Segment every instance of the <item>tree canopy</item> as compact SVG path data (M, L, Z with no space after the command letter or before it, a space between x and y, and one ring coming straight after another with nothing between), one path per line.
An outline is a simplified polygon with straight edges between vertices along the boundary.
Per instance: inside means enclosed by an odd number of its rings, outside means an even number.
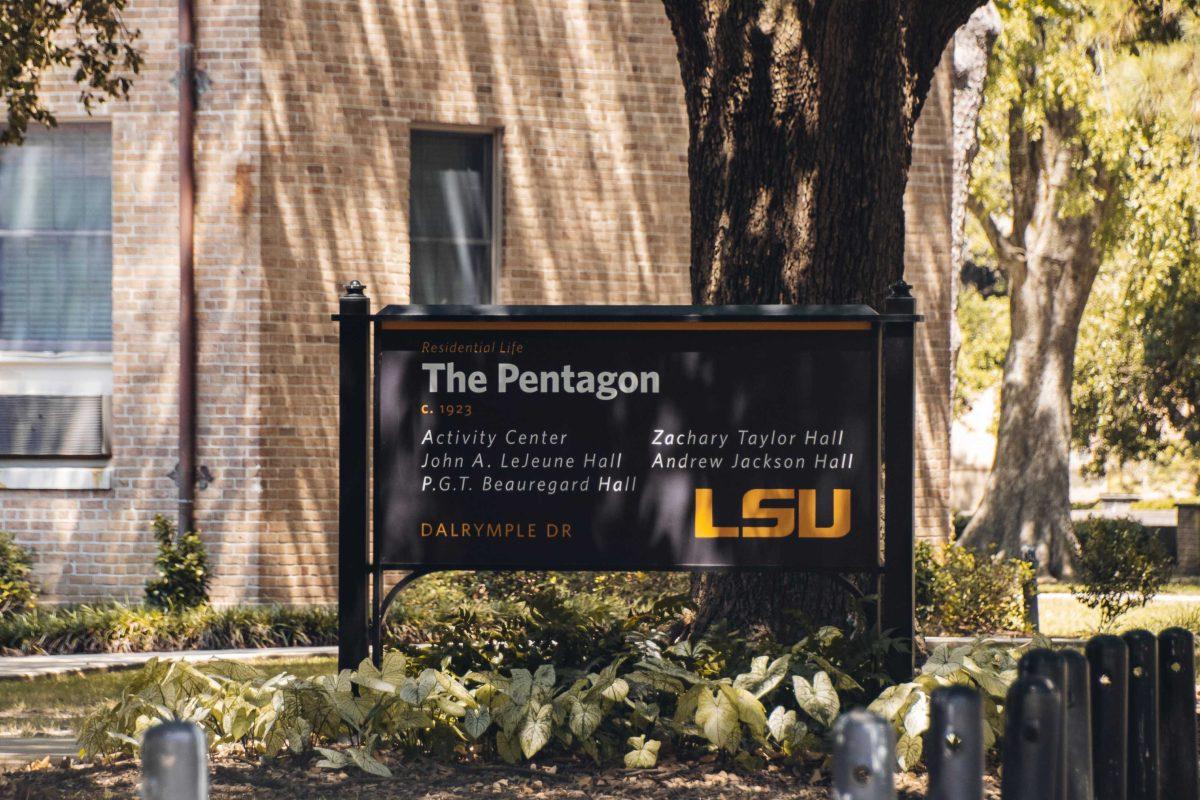
M995 544L1010 554L1026 546L1038 547L1040 560L1055 572L1069 570L1074 545L1069 516L1069 452L1072 441L1132 444L1131 429L1139 430L1143 446L1189 416L1188 386L1178 381L1189 347L1175 338L1185 321L1177 315L1145 324L1151 309L1170 311L1172 269L1178 286L1188 271L1197 231L1179 218L1193 175L1197 10L1195 2L1151 3L1140 0L1006 0L998 4L1004 27L994 52L980 127L981 147L970 198L971 210L1010 289L1010 335L1004 364L996 458L982 503L962 539L969 545ZM1076 360L1076 342L1095 284L1106 290L1118 274L1123 275L1122 326L1139 345ZM1072 427L1072 387L1090 369L1091 416ZM1136 392L1141 401L1108 415L1120 392ZM1099 340L1111 349L1120 340L1108 332ZM1124 367L1124 378L1110 371Z
M1200 457L1200 304L1200 31L1193 4L1169 4L1161 12L1139 3L1004 2L1004 48L994 52L992 81L980 131L982 145L972 188L974 209L991 241L991 254L976 241L973 255L1002 268L1001 252L1011 253L1013 170L1008 158L1014 108L1022 131L1036 131L1048 108L1065 104L1080 111L1079 135L1087 140L1089 161L1079 164L1063 214L1077 213L1096 199L1095 178L1099 167L1114 176L1122 202L1110 204L1101 229L1103 248L1099 273L1079 331L1073 387L1073 441L1091 452L1095 472L1113 463L1164 456ZM998 377L997 350L1006 346L1008 331L975 295L963 296L971 322L988 327L988 335L968 344L959 368L968 372L962 390L969 395ZM1020 92L1021 80L1033 76L1032 91ZM966 407L965 397L956 397L959 411Z
M127 29L122 16L127 0L5 0L0 5L0 96L7 108L7 122L0 132L0 144L22 142L30 122L53 126L57 121L42 95L42 84L48 73L57 68L65 69L79 88L79 102L88 111L108 98L126 98L132 85L131 75L139 71L143 58L134 45L139 33Z

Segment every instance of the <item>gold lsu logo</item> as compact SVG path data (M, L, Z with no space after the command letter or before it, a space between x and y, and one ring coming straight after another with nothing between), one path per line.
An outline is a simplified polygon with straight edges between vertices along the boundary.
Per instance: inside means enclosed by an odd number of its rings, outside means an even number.
M694 538L782 538L796 533L799 538L841 538L849 532L851 523L851 491L847 489L833 489L833 523L824 527L816 525L816 491L803 489L749 489L742 496L742 525L719 526L714 524L713 490L705 488L695 488Z

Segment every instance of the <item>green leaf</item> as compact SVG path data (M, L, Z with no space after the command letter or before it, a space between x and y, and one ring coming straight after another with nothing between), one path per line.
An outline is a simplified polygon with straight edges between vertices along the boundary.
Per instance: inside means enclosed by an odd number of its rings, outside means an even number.
M318 747L314 749L325 757L316 763L317 767L332 769L343 769L351 764L352 760L347 754L340 751Z
M917 688L917 683L906 683L888 687L873 701L869 704L868 709L889 721L896 722L903 710L907 705L913 693Z
M527 669L513 669L511 673L511 680L506 692L516 706L525 706L529 701L533 685L533 677Z
M632 750L624 755L624 764L627 769L639 769L650 768L656 765L661 742L654 739L647 740L644 736L631 737L626 741Z
M615 678L610 685L601 692L601 696L606 699L615 702L620 702L624 700L627 695L629 690L629 686L627 682L620 678Z
M727 696L734 704L737 710L739 720L750 728L753 733L760 734L766 729L766 717L764 708L757 698L747 690L722 683L719 687L719 691Z
M825 672L817 672L811 683L799 675L793 676L793 686L796 699L801 708L814 719L829 727L833 725L840 708L840 701L829 677Z
M398 686L404 681L406 674L407 659L403 654L397 651L387 651L384 656L379 677L394 686Z
M916 697L904 717L903 724L904 732L911 737L918 738L929 727L929 696L921 692Z
M534 710L530 710L519 730L519 739L521 750L527 759L532 757L549 742L552 730L552 706L544 705Z
M735 686L750 692L757 698L761 698L776 688L786 676L790 662L790 656L786 654L768 663L768 656L760 656L753 659L750 672L737 676L734 682Z
M463 720L463 727L466 733L473 739L478 739L484 734L491 723L491 717L489 711L483 707L478 707L474 708L468 708Z
M508 733L502 730L498 730L496 736L497 751L503 760L508 763L513 764L520 762L521 753L520 746L517 735Z
M590 737L602 721L602 711L599 705L581 702L576 700L571 703L569 718L569 729L576 737L583 738Z
M624 675L627 681L659 691L677 695L683 691L684 684L678 679L669 675L648 670L636 670Z
M695 719L705 738L717 747L731 752L735 751L740 743L739 714L735 704L726 693L719 691L715 693L705 687L698 695Z
M553 665L549 664L545 664L538 667L533 676L533 683L538 686L543 688L550 689L554 687L556 680L555 669Z
M920 763L923 747L922 738L904 734L899 739L896 746L897 762L902 770L909 771Z
M347 754L353 763L365 772L381 777L392 777L392 773L388 767L373 757L371 753L364 747L352 747L347 750Z
M789 744L793 742L798 724L796 710L786 709L782 706L776 706L767 719L767 729L773 739L780 744Z
M358 685L384 694L393 694L396 690L396 686L378 677L356 673L352 678L353 682Z

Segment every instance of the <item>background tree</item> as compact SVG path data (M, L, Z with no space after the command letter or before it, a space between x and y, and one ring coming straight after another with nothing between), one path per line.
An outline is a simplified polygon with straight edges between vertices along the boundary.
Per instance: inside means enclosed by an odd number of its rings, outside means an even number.
M0 144L22 142L30 121L53 126L57 122L40 95L42 81L48 71L58 68L70 70L71 77L80 87L79 101L87 111L110 97L126 98L131 86L130 74L137 74L142 62L141 54L133 47L139 33L128 30L122 18L126 0L4 0L0 5L0 96L7 110L7 124L0 132Z
M1103 271L1081 333L1074 391L1074 440L1092 454L1090 471L1102 474L1109 468L1131 461L1165 461L1190 473L1191 491L1200 495L1200 226L1200 154L1196 135L1180 135L1191 127L1191 120L1179 119L1180 124L1161 132L1159 146L1143 155L1134 206L1139 212L1128 228L1123 246ZM1193 114L1200 104L1194 96L1193 102L1171 103L1171 109ZM1187 92L1187 84L1177 84L1177 88Z
M664 0L677 45L689 122L692 296L695 303L867 303L880 308L888 286L901 276L903 261L903 197L911 158L913 129L943 51L955 31L984 0ZM697 576L692 587L698 606L697 630L719 619L744 630L761 626L781 636L792 632L790 611L801 608L814 619L836 619L848 609L844 592L826 578L796 575L787 577L735 574Z
M1055 574L1069 573L1075 546L1070 519L1069 464L1074 358L1079 325L1101 264L1129 243L1147 210L1142 201L1149 183L1172 176L1145 166L1180 140L1174 129L1179 117L1169 106L1177 99L1174 92L1145 92L1145 83L1129 79L1152 64L1171 73L1158 73L1157 81L1168 86L1183 86L1194 54L1195 4L1116 0L1083 3L1066 0L1023 0L999 3L1004 28L996 48L981 128L982 150L971 197L971 211L978 220L1009 285L1011 334L1004 364L996 455L981 504L962 538L967 546L995 545L1009 555L1033 545L1044 568Z

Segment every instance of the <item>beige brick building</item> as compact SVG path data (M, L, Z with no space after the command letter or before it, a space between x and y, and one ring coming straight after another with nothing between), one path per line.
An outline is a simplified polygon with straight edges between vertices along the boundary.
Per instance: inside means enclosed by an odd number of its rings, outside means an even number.
M409 300L417 283L427 299L456 286L502 303L683 303L688 301L687 130L674 42L659 0L415 0L197 0L197 62L208 78L197 113L196 293L199 329L198 462L213 478L197 495L196 517L214 560L216 601L329 602L336 578L336 329L329 320L341 284L354 277L365 282L376 305ZM103 292L111 269L111 350L102 314L83 348L62 349L45 334L0 335L0 394L29 397L68 394L111 398L95 406L92 424L105 426L83 458L0 456L0 527L35 548L46 601L137 598L154 560L148 523L156 513L174 515L175 501L178 273L175 2L131 0L127 21L141 32L147 61L129 102L109 104L90 120L79 112L69 83L52 91L62 127L30 141L52 159L56 185L111 180L111 223L57 221L59 237L92 238L87 265L67 247L57 263L70 286L86 265L88 285ZM948 531L951 89L943 68L920 122L907 201L907 274L927 319L918 339L918 532L939 537ZM35 259L14 262L8 243L30 233L0 217L1 281ZM19 181L47 167L35 159L15 171L16 156L4 155ZM437 184L437 165L448 163L461 181ZM448 256L461 272L454 280L433 273ZM80 147L55 138L70 130L84 131ZM447 196L469 196L449 212ZM430 192L443 193L426 213Z

